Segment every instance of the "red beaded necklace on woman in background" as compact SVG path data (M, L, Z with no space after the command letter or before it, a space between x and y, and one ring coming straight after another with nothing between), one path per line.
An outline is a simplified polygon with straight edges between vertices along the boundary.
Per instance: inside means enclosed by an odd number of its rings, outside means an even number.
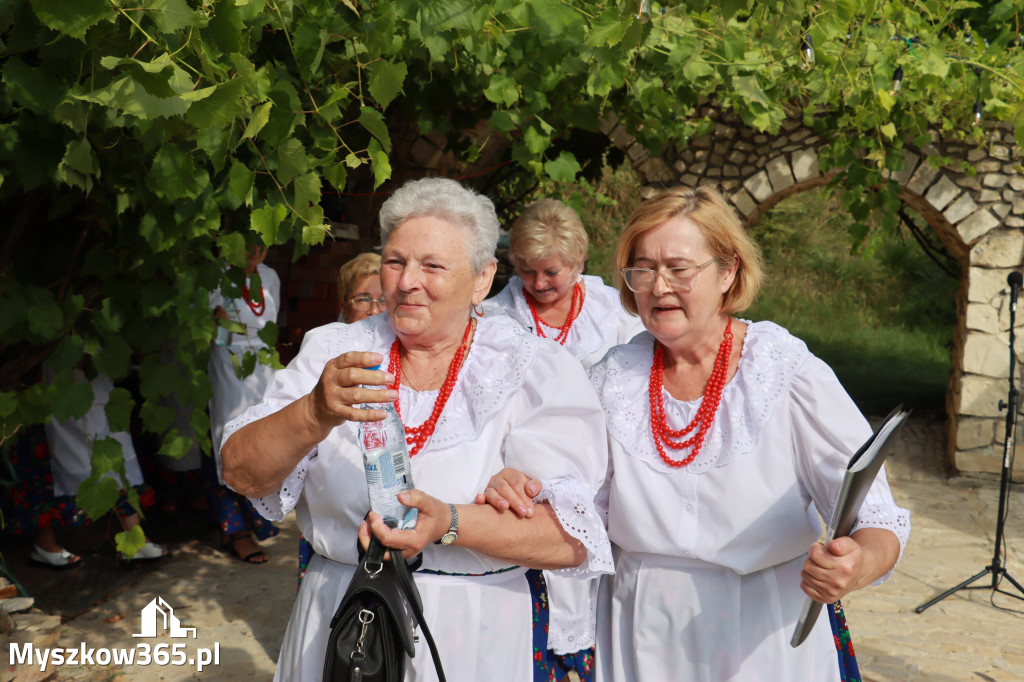
M546 325L554 329L558 329L559 333L554 340L564 346L574 321L577 317L582 308L582 301L583 293L581 283L578 281L574 284L569 312L565 322L562 326ZM536 309L536 303L531 294L524 289L523 293L533 318L537 335L542 338L547 338L543 330L544 323L540 319Z
M668 427L664 407L663 386L664 364L664 347L660 342L656 342L649 384L649 396L653 437L659 454L663 461L671 467L678 468L686 466L696 458L715 418L728 373L728 368L733 346L730 317L727 322L712 373L705 387L702 401L693 420L683 429L673 430ZM693 449L682 460L674 460L666 454L665 445L674 450ZM693 436L681 442L676 440L695 430Z
M440 389L431 413L425 422L417 427L405 426L407 444L411 446L409 452L410 456L418 454L433 433L438 419L455 385L468 345L471 334L475 326L475 319L471 319L468 323L461 343L449 365L446 377ZM401 383L401 343L397 337L390 348L388 371L394 375L395 381L387 388L398 391ZM399 399L395 399L394 404L395 408L401 418Z
M241 291L244 299L249 307L258 318L263 315L265 311L265 297L261 279L257 278L260 284L259 295L258 299L254 300L250 297L250 292L249 283L251 279L256 272L258 265L250 271L248 267L246 269L246 284L242 286Z

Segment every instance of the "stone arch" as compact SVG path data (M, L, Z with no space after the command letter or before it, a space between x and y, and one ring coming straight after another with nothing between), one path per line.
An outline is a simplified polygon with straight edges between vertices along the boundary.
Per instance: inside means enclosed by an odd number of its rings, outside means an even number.
M1006 416L999 406L1008 393L1009 293L1007 276L1024 262L1024 167L1010 127L995 125L988 130L986 146L977 148L932 135L932 144L920 149L905 147L906 168L891 175L901 186L900 199L923 217L961 266L960 287L956 303L957 321L953 336L952 369L947 391L946 453L948 466L960 471L997 472L1001 469ZM603 123L602 130L625 153L644 184L643 196L651 196L662 186L716 184L728 198L748 228L781 199L827 183L834 174L820 171L817 153L826 142L796 117L786 118L777 134L762 133L745 126L737 116L708 105L701 113L714 121L714 131L655 157L639 143L612 117ZM1021 328L1024 324L1018 316L1015 353L1019 364L1022 356ZM929 157L950 159L938 168L928 161ZM967 161L975 173L962 172L961 161Z

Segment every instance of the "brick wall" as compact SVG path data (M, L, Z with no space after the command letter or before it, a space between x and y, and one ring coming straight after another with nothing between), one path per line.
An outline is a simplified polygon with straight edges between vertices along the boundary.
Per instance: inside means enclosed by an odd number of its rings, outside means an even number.
M297 353L305 332L321 325L336 321L340 310L336 285L338 271L341 265L359 253L357 241L336 240L326 242L322 245L311 247L309 253L292 263L292 245L283 245L269 249L265 263L277 272L281 280L281 304L277 322L280 328L278 348L282 361L287 364Z

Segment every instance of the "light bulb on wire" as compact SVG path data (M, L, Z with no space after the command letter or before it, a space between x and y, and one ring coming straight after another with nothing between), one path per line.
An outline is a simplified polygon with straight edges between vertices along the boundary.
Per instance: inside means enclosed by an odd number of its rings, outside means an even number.
M981 124L982 116L982 103L978 100L974 105L974 125L977 126Z
M898 65L895 70L893 76L892 94L898 93L901 89L904 73L902 67Z

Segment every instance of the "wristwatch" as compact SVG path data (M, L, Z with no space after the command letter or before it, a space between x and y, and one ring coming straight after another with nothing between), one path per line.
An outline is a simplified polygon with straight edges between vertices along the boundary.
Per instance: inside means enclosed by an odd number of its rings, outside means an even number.
M458 515L455 506L449 502L448 506L450 511L450 526L448 532L443 535L439 540L440 544L446 545L450 545L455 542L458 536Z

